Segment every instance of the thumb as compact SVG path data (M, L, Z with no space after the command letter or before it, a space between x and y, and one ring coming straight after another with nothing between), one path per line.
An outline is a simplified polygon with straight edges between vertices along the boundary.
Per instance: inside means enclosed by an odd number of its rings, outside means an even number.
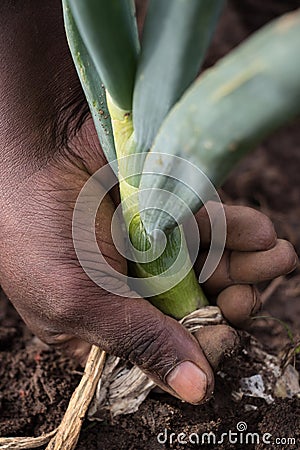
M85 287L85 298L80 301L80 295L73 301L74 313L70 315L70 308L68 308L68 322L72 316L69 328L64 319L64 330L83 341L92 343L97 345L109 353L128 360L139 367L161 388L187 402L196 404L204 401L212 395L214 384L213 372L197 340L178 322L162 313L147 301L141 298L122 297L105 293L96 295ZM82 310L79 305L85 305Z
M163 314L151 307L147 308L151 316L150 320L151 324L145 331L143 338L139 340L138 346L135 351L143 351L143 361L140 360L140 355L135 353L133 362L138 365L151 378L161 387L165 390L187 402L196 404L204 401L212 395L214 386L214 379L212 370L197 340L181 325L175 320ZM147 351L144 353L143 348Z

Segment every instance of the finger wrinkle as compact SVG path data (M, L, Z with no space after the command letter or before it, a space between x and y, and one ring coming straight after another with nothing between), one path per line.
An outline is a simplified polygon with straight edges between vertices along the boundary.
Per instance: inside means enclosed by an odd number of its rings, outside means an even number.
M226 268L228 280L229 280L230 284L234 284L235 282L235 281L232 276L231 271L231 263L232 251L230 251L227 253L227 257L225 258L226 264Z

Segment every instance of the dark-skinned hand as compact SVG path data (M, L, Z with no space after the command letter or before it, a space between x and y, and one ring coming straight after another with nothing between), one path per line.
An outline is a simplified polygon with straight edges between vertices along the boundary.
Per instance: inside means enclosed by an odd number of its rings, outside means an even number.
M237 345L238 339L234 329L223 325L192 336L175 320L164 315L143 298L132 298L128 287L124 285L122 297L105 291L88 278L76 258L71 233L73 208L80 190L91 175L106 163L97 138L69 53L64 33L60 0L43 1L37 0L2 0L0 7L0 52L1 56L0 99L1 114L0 119L0 284L30 329L45 342L63 346L83 361L86 357L92 343L111 353L127 359L141 368L162 388L189 402L198 403L209 397L213 390L213 369L223 353ZM259 295L254 287L255 283L287 273L294 269L298 258L289 242L277 239L274 229L268 218L259 212L245 207L225 206L228 230L226 250L218 267L204 287L208 295L215 298L228 322L237 327L247 326L251 317L259 307ZM110 223L117 201L115 195L106 197L99 211L96 231L99 247L109 263L120 272L126 273L126 262L118 253L113 244L110 232ZM210 243L209 222L206 213L203 209L196 215L204 248ZM196 268L199 272L206 250L197 259Z

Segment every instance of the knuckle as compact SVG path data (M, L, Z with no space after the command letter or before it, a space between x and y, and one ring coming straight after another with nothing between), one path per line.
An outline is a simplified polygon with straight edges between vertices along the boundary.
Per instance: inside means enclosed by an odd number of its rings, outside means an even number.
M281 240L278 240L277 248L279 259L282 269L285 273L288 273L296 268L298 261L297 255L292 244L288 241L280 239Z
M259 305L259 299L257 299L256 290L253 286L249 285L232 285L221 292L217 299L217 303L221 310L225 318L231 323L240 328L246 327L249 323L249 319L254 312L258 309Z
M144 320L140 327L135 329L127 346L127 359L133 363L137 364L141 368L146 371L150 371L162 380L170 368L174 366L174 362L176 358L173 354L173 349L169 346L170 339L170 335L168 330L161 321L157 322L151 318Z
M57 299L52 303L51 308L47 309L49 317L51 320L57 323L65 323L69 322L76 313L76 306L72 301L71 303L70 299L65 297L66 298L61 299Z
M275 246L277 237L275 231L274 226L270 218L261 212L249 207L238 207L240 213L239 217L244 217L245 224L252 224L249 227L248 234L249 240L253 241L254 246L257 247L257 250L266 250L271 248Z
M61 274L55 273L53 274L52 289L55 293L53 298L48 299L48 310L51 310L52 319L63 323L67 323L71 321L75 322L81 318L89 303L89 299L92 295L91 288L92 284L83 271L81 271L79 267L75 266L74 267L68 266L68 270L62 269ZM54 285L54 279L56 285Z
M275 246L276 242L276 238L277 238L273 223L272 222L268 217L261 213L259 213L260 217L260 221L259 226L260 232L258 236L258 242L260 246L260 248L263 248L267 250Z

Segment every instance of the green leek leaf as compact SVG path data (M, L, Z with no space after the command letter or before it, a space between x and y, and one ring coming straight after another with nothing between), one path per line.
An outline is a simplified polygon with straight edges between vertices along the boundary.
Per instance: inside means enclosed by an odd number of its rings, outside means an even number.
M213 32L215 25L223 4L223 0L150 0L149 8L143 33L142 47L138 65L137 76L134 91L133 112L135 139L140 151L148 151L151 146L161 124L168 112L197 75Z
M139 47L136 20L134 14L133 4L132 0L70 0L70 6L79 31L90 55L107 90L114 101L119 107L125 110L130 110L132 107L132 96L136 70L136 66Z
M97 133L104 153L108 161L116 160L116 154L111 122L106 102L105 90L103 86L102 82L78 31L70 9L68 0L63 0L63 7L65 28L70 49L77 72L91 111Z
M142 221L148 233L157 228L164 230L175 226L166 215L154 207L160 208L166 191L178 195L194 212L201 206L200 191L205 192L207 186L203 181L203 177L195 178L193 169L188 169L187 160L203 171L215 185L220 185L237 162L260 141L277 128L300 114L300 10L288 14L268 25L251 37L217 64L214 68L207 70L192 86L170 112L162 126L151 150L146 157L140 184L140 191L150 188L146 195L140 195L140 210L152 205L150 209L141 212ZM186 212L179 212L177 203L173 202L168 208L169 214L173 212L180 224L184 220ZM183 159L170 158L170 155L178 156ZM157 189L162 191L162 198Z

